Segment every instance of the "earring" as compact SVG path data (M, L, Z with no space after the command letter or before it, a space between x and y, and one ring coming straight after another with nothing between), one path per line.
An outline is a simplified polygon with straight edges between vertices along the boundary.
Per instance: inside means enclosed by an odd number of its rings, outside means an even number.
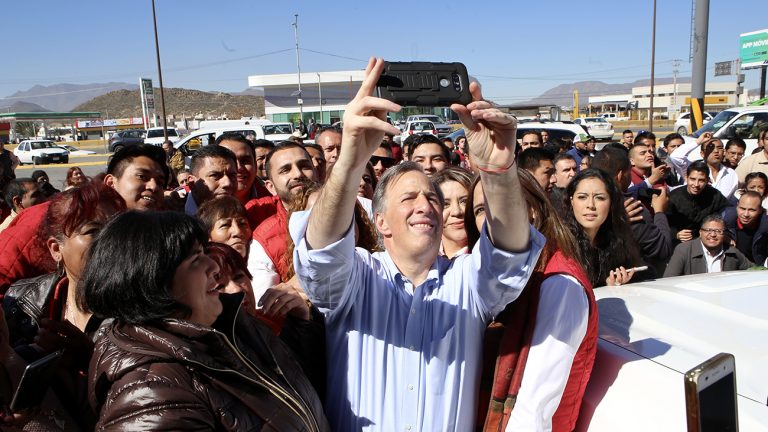
M56 273L59 277L60 278L64 276L65 274L65 270L62 259L56 262Z

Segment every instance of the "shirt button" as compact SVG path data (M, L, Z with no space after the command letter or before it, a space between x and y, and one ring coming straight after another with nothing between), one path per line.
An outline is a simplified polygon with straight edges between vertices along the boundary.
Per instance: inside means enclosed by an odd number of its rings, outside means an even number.
M416 310L415 308L411 308L411 311L410 311L412 315L415 315L416 314Z
M409 350L414 351L414 349L415 349L413 345L410 345L409 348Z
M414 390L414 386L412 385L408 385L408 390L412 391Z
M406 431L410 431L412 428L412 426L410 425L406 425L405 429Z

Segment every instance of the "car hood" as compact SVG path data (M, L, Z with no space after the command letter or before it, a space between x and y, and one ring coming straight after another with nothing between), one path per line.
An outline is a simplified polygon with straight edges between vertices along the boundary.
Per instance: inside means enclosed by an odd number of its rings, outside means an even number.
M40 154L53 155L59 154L62 155L67 153L68 152L64 149L58 148L47 148L43 149L39 149L31 150L31 152L36 152Z
M682 374L718 353L725 352L733 354L736 360L737 388L739 395L752 399L764 405L768 397L768 321L768 271L739 271L668 278L616 287L603 287L595 290L600 316L600 337L635 353Z

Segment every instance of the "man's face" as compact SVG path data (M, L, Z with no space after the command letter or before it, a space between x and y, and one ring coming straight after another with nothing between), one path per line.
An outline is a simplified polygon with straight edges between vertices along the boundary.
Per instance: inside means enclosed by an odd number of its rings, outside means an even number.
M655 151L656 144L655 140L649 137L647 137L640 140L639 144L646 146L652 150L653 151Z
M631 146L633 143L634 138L634 134L631 132L627 132L622 135L622 142L624 145Z
M684 143L684 140L680 139L673 139L667 144L666 151L667 155L671 155L678 147Z
M578 141L574 143L574 145L578 150L582 150L583 151L587 149L587 147L586 143L581 141Z
M525 150L530 147L541 147L542 145L537 134L524 134L521 140L521 150Z
M541 131L541 137L543 142L545 143L549 141L549 133L546 131Z
M555 169L552 161L548 160L540 160L537 168L533 171L529 171L544 190L548 192L550 191L554 185L555 179Z
M568 185L577 173L577 165L574 159L560 159L555 165L555 186L560 188L564 188L568 186Z
M161 206L163 198L163 190L167 181L162 169L155 161L145 156L139 156L130 161L119 179L110 173L105 178L105 184L118 192L125 201L128 210L152 210L157 209Z
M424 173L411 171L403 174L391 183L385 193L385 207L383 212L375 214L375 223L384 240L385 247L391 254L406 250L410 254L430 256L433 260L437 255L442 233L442 206L433 185Z
M267 180L267 174L265 170L265 165L266 155L269 153L270 149L265 147L255 147L256 166L256 170L257 176L263 180Z
M744 156L744 149L736 145L731 145L725 152L725 158L729 163L732 168L736 167Z
M710 143L706 144L705 149L709 150L710 146L712 149L711 153L706 157L706 161L708 165L717 165L721 163L723 159L724 155L724 147L721 141L717 140L712 140ZM701 152L702 157L705 157L705 152Z
M443 170L448 166L448 162L445 157L443 150L439 144L431 143L426 143L418 146L413 153L411 160L421 165L425 173L430 177L436 173Z
M386 170L387 169L394 165L396 161L392 157L391 151L389 151L385 148L379 146L374 152L370 160L373 167L377 179L380 179Z
M269 178L264 184L272 194L278 196L285 205L297 194L303 190L305 182L309 180L316 181L316 175L313 163L304 150L294 147L290 147L279 151L273 154L270 161L270 167Z
M707 185L708 181L707 176L703 172L699 171L691 171L689 175L686 177L687 185L687 190L690 194L695 196L701 194Z
M595 150L596 145L596 141L594 139L590 139L586 144L586 148L588 152L593 153Z
M188 183L189 178L188 172L180 172L177 176L177 181L180 187L185 187Z
M310 156L317 175L317 180L322 183L326 180L326 161L323 152L313 147L305 147Z
M166 154L171 155L173 150L173 145L166 142L165 141L162 145L162 147Z
M38 188L37 183L33 182L25 182L23 186L26 192L22 197L20 203L21 209L25 209L38 204L45 202L47 199L45 195Z
M321 137L315 141L322 148L326 162L326 169L329 170L334 165L338 158L342 138L341 134L332 131L328 131L319 136Z
M640 145L635 145L630 151L630 160L635 167L640 170L644 171L649 169L653 167L654 158L653 153L649 147Z
M762 215L762 210L761 199L749 196L742 196L739 200L737 207L737 215L742 225L749 225Z
M723 243L725 228L723 224L717 221L710 221L704 224L703 224L700 230L700 238L705 247L712 249L721 248Z
M230 140L223 140L219 145L232 151L235 155L237 164L236 170L237 192L246 191L244 194L250 191L257 176L257 169L253 153L251 149L248 145L238 141Z
M237 171L231 160L219 157L206 157L203 162L197 173L189 176L189 184L195 200L198 206L216 197L228 195L233 196L237 188Z

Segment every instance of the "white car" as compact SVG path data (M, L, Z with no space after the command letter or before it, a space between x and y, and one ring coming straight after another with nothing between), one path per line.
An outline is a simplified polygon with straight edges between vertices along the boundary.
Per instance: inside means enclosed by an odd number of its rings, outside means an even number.
M418 135L431 134L437 137L438 135L438 131L436 127L432 122L428 121L412 121L407 123L405 128L403 132L400 137L402 143L409 136L414 135Z
M164 131L162 127L156 127L147 129L144 139L144 144L151 144L157 146L161 146L165 139ZM167 130L168 140L175 144L181 139L176 128L172 128L168 127Z
M612 287L602 287L594 290L599 312L599 328L598 351L590 380L583 399L577 431L635 431L686 431L686 409L684 383L684 373L722 351L735 355L738 416L741 431L768 431L768 369L765 364L768 356L768 273L762 270L703 274L661 279Z
M54 163L68 163L69 155L67 150L57 146L55 142L50 140L33 140L22 140L14 151L14 153L18 158L21 164L27 163L36 165Z
M407 117L406 122L407 123L415 121L429 121L433 123L437 132L436 136L441 137L445 136L449 134L453 131L452 127L445 122L442 118L436 115L423 114L419 115L412 115Z
M710 121L706 123L698 130L689 136L684 136L686 143L695 142L697 138L706 132L711 132L715 138L720 138L724 143L734 137L743 139L747 146L745 154L750 155L757 146L757 142L759 131L768 126L768 106L748 106L746 107L737 107L729 108L720 112Z
M264 130L265 139L275 142L290 140L294 131L294 127L292 123L274 123L276 124L262 125L263 132Z
M585 130L579 125L569 122L548 122L529 122L519 123L517 129L517 138L519 144L525 132L533 130L539 132L546 131L549 136L549 141L558 143L571 145L576 134L586 134Z
M690 126L690 112L680 113L674 125L673 130L681 135L688 135ZM711 114L707 112L704 112L703 124L705 124L713 118Z
M70 156L79 156L92 155L97 153L95 151L78 149L78 148L71 145L61 144L57 144L57 146L66 150Z
M583 118L578 118L573 121L574 123L585 127L589 135L593 136L597 139L612 140L614 133L614 129L612 124L602 117L585 117Z

